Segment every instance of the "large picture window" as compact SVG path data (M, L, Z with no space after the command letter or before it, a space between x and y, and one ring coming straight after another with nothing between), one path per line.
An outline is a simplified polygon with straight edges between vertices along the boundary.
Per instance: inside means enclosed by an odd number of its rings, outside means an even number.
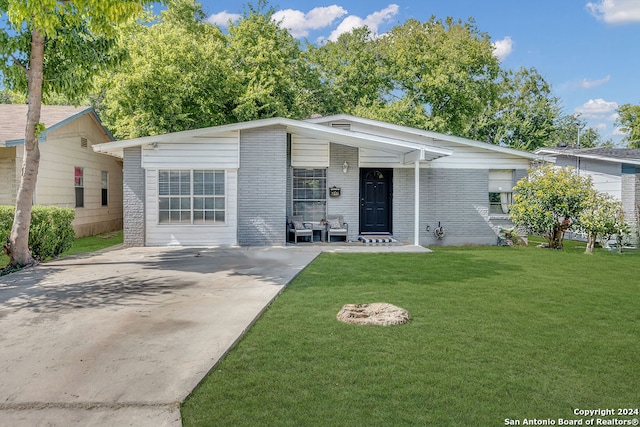
M327 192L326 181L326 169L293 169L293 215L302 216L304 221L308 221L319 222L326 218L326 196Z
M205 224L224 223L226 218L225 181L225 172L221 170L161 170L158 175L159 209L159 223L186 224Z

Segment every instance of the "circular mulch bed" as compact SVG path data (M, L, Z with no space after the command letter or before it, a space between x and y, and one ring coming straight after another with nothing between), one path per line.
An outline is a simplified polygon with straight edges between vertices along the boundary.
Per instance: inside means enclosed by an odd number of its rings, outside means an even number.
M386 303L372 303L368 304L348 304L344 305L337 315L338 320L346 323L372 325L381 325L386 326L407 323L410 317L407 311L394 305Z

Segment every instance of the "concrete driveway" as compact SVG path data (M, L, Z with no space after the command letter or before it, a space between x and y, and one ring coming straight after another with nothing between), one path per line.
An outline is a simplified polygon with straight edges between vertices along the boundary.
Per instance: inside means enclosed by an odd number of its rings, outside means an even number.
M321 252L313 248L213 249L179 248L130 248L110 251L88 257L66 258L0 278L0 426L181 426L179 405L213 366L240 337L284 286Z

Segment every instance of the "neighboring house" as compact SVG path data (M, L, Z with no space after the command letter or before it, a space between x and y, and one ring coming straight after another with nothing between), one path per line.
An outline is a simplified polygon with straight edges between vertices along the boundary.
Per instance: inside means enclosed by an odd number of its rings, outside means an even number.
M329 215L342 215L349 226L349 240L356 240L362 235L391 235L400 241L423 245L495 244L500 226L510 226L508 214L512 188L517 180L525 175L530 163L539 160L537 155L472 140L345 115L305 120L274 118L94 145L94 150L124 158L124 217L125 245L282 245L287 241L286 218L292 215L302 216L304 220L319 222ZM440 224L446 235L437 237L434 232Z
M33 204L75 208L75 217L73 225L77 237L122 229L122 162L114 157L94 152L92 145L113 141L113 137L102 125L94 110L90 107L42 106L41 121L47 128L38 140L41 156ZM3 184L0 188L0 205L14 205L21 174L27 111L27 105L0 104L0 179Z
M591 177L596 190L609 194L622 203L626 221L632 227L632 241L637 244L638 216L640 212L640 149L610 148L599 148L577 149L569 147L546 147L538 150L537 153L553 158L557 166L573 166L582 175Z

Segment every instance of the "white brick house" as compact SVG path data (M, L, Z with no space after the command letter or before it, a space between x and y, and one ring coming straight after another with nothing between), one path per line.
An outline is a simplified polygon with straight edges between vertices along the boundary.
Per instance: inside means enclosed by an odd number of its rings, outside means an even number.
M508 209L513 185L539 157L533 154L462 138L346 115L338 115L308 120L274 118L95 145L93 150L124 158L124 224L126 245L282 245L287 241L286 218L292 215L302 216L306 221L318 222L330 215L342 215L349 226L349 240L355 240L362 234L390 234L402 242L425 245L495 244L498 227L508 225ZM447 234L440 239L432 232L439 224ZM339 189L339 195L332 197L330 189Z

